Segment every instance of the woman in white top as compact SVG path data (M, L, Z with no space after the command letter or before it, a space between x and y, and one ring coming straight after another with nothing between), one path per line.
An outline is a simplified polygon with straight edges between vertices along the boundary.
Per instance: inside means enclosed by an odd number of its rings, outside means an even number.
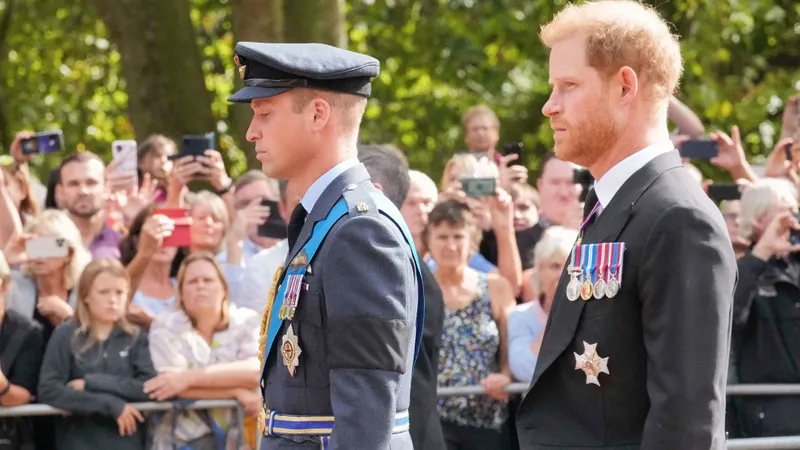
M227 281L219 264L212 253L198 252L190 255L184 260L178 273L178 295L175 310L156 317L150 328L150 350L155 368L161 373L145 384L145 390L154 400L163 401L176 396L191 399L211 399L236 398L243 404L248 415L256 417L262 402L258 387L260 368L258 358L258 343L261 317L255 311L231 305ZM234 412L229 409L212 410L207 414L196 411L186 413L177 418L175 430L171 427L172 417L162 418L155 432L155 449L172 449L174 444L180 447L186 444L200 446L203 440L213 440L217 431L227 432L229 442L238 437L229 431Z

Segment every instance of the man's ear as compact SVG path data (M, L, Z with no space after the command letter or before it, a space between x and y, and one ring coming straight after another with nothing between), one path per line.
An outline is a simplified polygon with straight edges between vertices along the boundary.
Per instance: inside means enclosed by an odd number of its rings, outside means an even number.
M314 117L313 115L312 130L318 131L323 130L331 118L331 106L327 101L321 98L317 98L312 101L311 106L313 110Z
M61 208L63 204L63 187L60 183L55 185L55 193L54 197L56 204L58 208Z
M627 66L623 66L619 70L616 76L616 82L618 82L621 88L621 95L620 99L623 104L627 105L631 103L638 93L638 76L632 68Z
M373 181L373 185L379 190L383 192L384 190L381 184L377 182Z

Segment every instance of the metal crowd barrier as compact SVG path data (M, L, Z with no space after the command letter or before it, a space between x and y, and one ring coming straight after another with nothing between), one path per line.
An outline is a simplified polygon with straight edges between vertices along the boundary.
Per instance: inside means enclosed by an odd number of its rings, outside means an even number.
M730 439L727 444L728 450L765 450L800 449L800 436ZM727 395L732 396L796 395L800 395L800 384L734 384L727 387ZM33 404L14 407L0 407L0 417L57 415L63 412L49 406L40 404ZM241 422L243 411L236 400L199 400L184 406L190 409L235 408ZM481 386L451 386L447 387L438 387L437 396L477 395L485 393L485 388ZM172 410L173 404L169 402L147 402L132 404L142 412L167 411ZM515 394L527 392L528 383L512 383L503 390L508 393Z

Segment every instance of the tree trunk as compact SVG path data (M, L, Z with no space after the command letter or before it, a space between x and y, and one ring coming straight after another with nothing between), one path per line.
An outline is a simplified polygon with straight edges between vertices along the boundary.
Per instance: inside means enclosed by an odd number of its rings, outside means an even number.
M13 137L13 133L9 128L8 112L5 101L4 89L1 88L7 84L3 78L6 73L6 65L8 58L8 49L7 41L13 12L15 5L15 0L6 0L5 7L0 16L0 148L4 148L12 143Z
M232 12L231 16L234 36L236 41L279 42L283 41L283 0L233 0L232 5ZM228 132L238 147L243 150L246 156L249 169L260 169L261 165L246 138L246 133L252 114L250 108L244 105L232 104L228 108L230 125ZM236 91L242 87L242 82L237 76L234 83Z
M344 0L292 0L284 2L284 36L286 42L314 42L327 44L346 49L348 42L345 27Z
M154 133L161 133L178 140L184 134L200 134L215 130L211 107L211 95L206 88L200 51L191 19L189 0L92 0L109 30L110 37L120 51L122 67L128 96L128 113L138 141Z

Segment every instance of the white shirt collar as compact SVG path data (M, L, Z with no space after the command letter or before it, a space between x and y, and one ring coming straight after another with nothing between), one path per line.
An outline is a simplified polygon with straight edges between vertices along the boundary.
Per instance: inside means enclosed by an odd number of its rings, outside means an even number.
M315 181L309 188L303 197L301 203L308 214L312 211L314 206L327 187L340 175L349 169L360 163L357 157L349 158L339 163L332 168Z
M606 208L619 190L630 177L652 160L661 155L675 150L671 141L667 141L651 145L629 156L615 165L602 176L595 184L596 193L602 208Z

